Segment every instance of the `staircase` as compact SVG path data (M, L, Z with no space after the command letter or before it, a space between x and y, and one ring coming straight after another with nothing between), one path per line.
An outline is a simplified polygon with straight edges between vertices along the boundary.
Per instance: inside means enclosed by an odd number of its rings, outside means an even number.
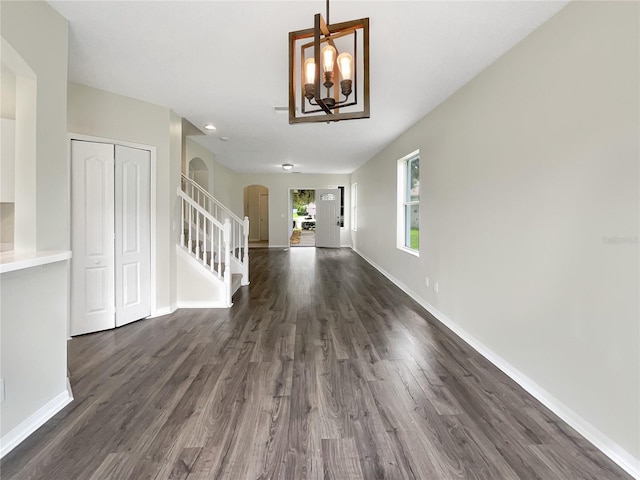
M190 276L188 282L193 283L204 275L203 284L192 288L197 298L185 306L212 306L231 307L233 294L241 287L249 284L248 248L249 222L248 217L241 219L209 193L192 180L182 175L181 186L176 192L181 201L182 229L179 247L188 259L187 268L194 269L195 276ZM208 290L204 285L214 285Z

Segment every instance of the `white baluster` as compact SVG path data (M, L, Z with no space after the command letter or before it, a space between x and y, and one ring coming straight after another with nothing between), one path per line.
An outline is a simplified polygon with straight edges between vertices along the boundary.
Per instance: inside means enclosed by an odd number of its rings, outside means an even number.
M199 241L200 235L200 214L196 209L196 249L195 254L198 259L200 255L200 239Z
M207 218L203 216L203 244L202 255L202 259L201 259L203 264L206 265L207 249L207 223L208 219Z
M244 218L244 241L243 258L242 262L243 266L243 274L242 285L249 285L249 257L248 259L249 243L248 239L249 237L249 219L246 215Z
M223 259L223 252L222 229L219 229L218 234L218 277L221 278L222 274L221 267L221 263Z
M189 244L188 249L191 254L193 251L192 227L193 223L193 208L191 204L187 203L189 211L189 221L188 226L189 230L188 234Z
M184 198L181 197L181 227L180 241L182 246L185 247L184 222L185 224L185 202Z
M211 270L213 273L213 256L215 252L215 248L213 240L213 222L211 222Z
M224 281L225 285L227 294L227 302L228 306L231 306L232 294L232 288L231 283L232 279L230 263L231 263L231 257L230 253L231 247L230 243L231 239L231 226L230 221L227 217L224 224L224 234L225 264Z

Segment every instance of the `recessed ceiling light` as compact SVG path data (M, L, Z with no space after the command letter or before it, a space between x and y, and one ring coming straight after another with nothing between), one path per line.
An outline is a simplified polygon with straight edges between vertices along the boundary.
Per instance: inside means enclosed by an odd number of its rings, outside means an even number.
M225 142L229 140L229 137L225 136L222 136L218 138L220 139L220 140Z
M212 124L208 124L203 127L207 130L213 131L216 130L216 127Z
M291 170L293 167L293 165L291 164L282 164L282 168L285 170Z

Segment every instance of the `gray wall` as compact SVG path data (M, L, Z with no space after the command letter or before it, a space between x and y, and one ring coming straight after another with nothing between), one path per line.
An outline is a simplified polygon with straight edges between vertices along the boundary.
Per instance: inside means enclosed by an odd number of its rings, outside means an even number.
M592 429L590 438L611 451L622 448L621 456L640 458L639 233L639 42L638 23L640 3L634 2L573 2L351 175L358 184L359 228L353 236L355 248L400 282L424 303L429 305L534 384L586 430ZM396 202L396 160L419 148L421 156L420 258L411 256L395 248ZM431 288L425 286L425 276L430 276ZM435 281L439 282L439 294L432 289Z

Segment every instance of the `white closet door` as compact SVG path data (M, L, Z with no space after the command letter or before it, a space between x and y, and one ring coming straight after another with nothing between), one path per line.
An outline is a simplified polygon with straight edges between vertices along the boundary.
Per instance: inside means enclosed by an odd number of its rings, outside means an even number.
M115 327L114 277L114 243L113 239L114 211L114 145L79 141L71 141L72 193L72 245L71 278L72 292L70 334L76 335Z
M120 326L150 315L150 151L115 145L115 197L116 201L115 212L115 284L116 326Z

